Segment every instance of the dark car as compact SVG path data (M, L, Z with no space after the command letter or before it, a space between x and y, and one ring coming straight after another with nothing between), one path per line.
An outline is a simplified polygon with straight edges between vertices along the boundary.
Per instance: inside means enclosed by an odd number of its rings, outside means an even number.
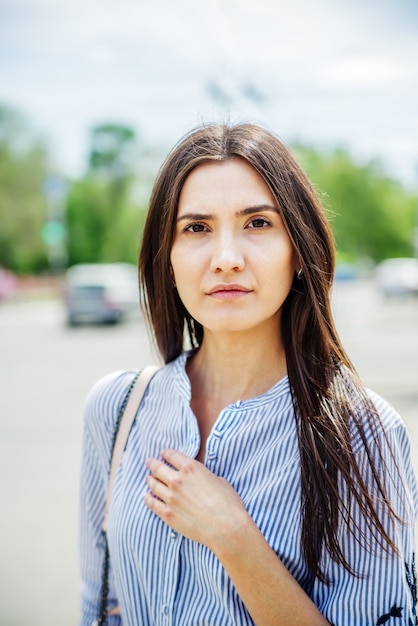
M139 303L139 293L136 266L126 263L110 263L108 264L80 264L70 267L66 273L64 289L64 295L67 323L72 326L83 323L95 324L116 323L123 321L130 312L138 309Z

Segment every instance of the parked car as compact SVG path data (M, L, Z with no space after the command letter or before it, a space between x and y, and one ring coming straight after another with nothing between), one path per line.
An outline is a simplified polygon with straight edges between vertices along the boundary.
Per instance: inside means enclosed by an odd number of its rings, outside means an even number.
M376 267L376 279L378 288L385 297L403 296L414 295L418 295L418 259L414 258L391 258L383 261Z
M67 323L71 326L83 323L95 324L116 323L123 321L129 313L138 308L139 304L139 292L136 266L126 263L110 263L108 264L80 264L70 267L66 273L64 287L64 300L66 312Z

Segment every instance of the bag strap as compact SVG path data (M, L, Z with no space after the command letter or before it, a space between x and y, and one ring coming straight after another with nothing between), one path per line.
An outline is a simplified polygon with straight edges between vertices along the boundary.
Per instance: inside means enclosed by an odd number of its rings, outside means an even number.
M103 532L107 532L107 526L109 511L112 499L113 489L116 474L134 421L143 396L149 383L152 378L160 368L157 366L146 366L140 373L132 388L125 408L120 421L113 449L110 468L104 517L102 525Z

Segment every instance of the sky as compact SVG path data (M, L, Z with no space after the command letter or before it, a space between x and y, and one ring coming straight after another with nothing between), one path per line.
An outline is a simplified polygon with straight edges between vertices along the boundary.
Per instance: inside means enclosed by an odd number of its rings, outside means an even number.
M89 144L89 130L98 123L112 122L130 125L143 143L169 149L183 134L203 121L259 122L275 132L287 143L306 143L324 151L343 146L360 162L379 158L388 174L409 186L418 187L418 0L70 0L0 0L0 103L20 110L37 131L47 138L58 167L64 174L75 178L84 172Z

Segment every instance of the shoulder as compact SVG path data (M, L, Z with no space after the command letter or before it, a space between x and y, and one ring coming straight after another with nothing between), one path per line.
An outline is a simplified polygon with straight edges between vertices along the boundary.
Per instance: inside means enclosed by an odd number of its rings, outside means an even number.
M385 477L388 489L395 488L392 498L399 497L399 480L405 494L408 493L409 501L415 518L418 511L418 489L417 478L412 456L411 443L406 425L399 413L387 401L374 391L366 389L367 394L377 411L379 419L374 437L369 428L367 434L369 441L371 454L377 469Z
M358 398L354 399L353 404L352 423L351 421L353 453L362 453L365 447L371 450L375 449L377 443L377 449L385 449L388 444L400 448L409 448L409 439L405 423L397 411L382 397L370 389L364 388L365 396L359 405ZM370 402L369 406L366 402Z
M383 429L387 432L393 429L398 429L405 430L405 425L401 417L394 407L389 404L385 399L371 389L367 388L365 390L368 397L372 402L379 416Z
M105 375L96 382L87 395L84 406L84 428L93 437L98 436L104 432L113 434L122 405L131 388L134 380L140 369L129 369L116 371ZM172 386L179 373L183 369L181 361L185 359L180 358L161 368L154 376L149 385L149 390L154 394L166 394Z
M410 440L406 425L402 418L395 408L377 393L369 389L366 389L367 395L372 402L376 410L379 417L376 434L379 440L388 444L394 454L400 458L406 458L410 456L411 452Z
M362 449L365 442L371 445L373 441L398 435L407 437L405 424L398 412L384 398L374 391L368 388L362 388L358 388L359 394L355 389L351 399L351 430L353 450L355 452Z
M359 458L364 458L366 465L372 459L375 466L382 472L387 464L392 465L394 470L400 468L406 464L410 466L411 462L411 444L406 426L401 416L385 399L371 389L365 388L366 402L356 406L356 400L354 400L355 409L352 415L353 419L351 424L352 434L352 446L354 454ZM372 405L367 406L367 399Z
M84 406L84 426L86 431L94 438L100 433L109 433L113 434L115 428L118 415L124 400L138 371L139 370L123 370L107 374L96 382L87 395Z

